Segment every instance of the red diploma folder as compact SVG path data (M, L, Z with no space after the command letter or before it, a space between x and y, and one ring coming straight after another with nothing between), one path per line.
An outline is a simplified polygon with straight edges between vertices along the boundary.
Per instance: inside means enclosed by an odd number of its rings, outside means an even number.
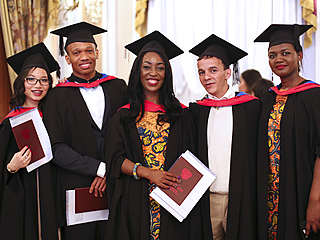
M184 158L180 156L168 171L176 175L176 176L180 176L181 182L182 183L177 183L178 187L172 187L168 189L165 189L161 188L163 192L167 194L170 197L179 205L180 205L192 190L202 177L203 175L195 168Z
M32 154L32 156L31 160L29 164L30 164L39 160L40 159L42 159L45 155L43 150L38 136L32 120L28 120L28 121L22 123L12 128L19 150L20 150L25 146L27 145L30 149Z
M177 183L177 187L171 187L168 189L161 188L157 186L149 195L153 198L164 208L169 212L181 222L187 217L190 212L200 199L208 188L216 178L216 175L209 170L200 160L189 151L187 150L186 152L181 154L179 158L176 161L171 167L168 172L174 173L175 175L180 176L181 183Z
M108 201L106 192L101 198L100 196L96 197L95 197L93 193L91 195L89 192L90 187L85 187L87 188L76 188L75 191L75 213L80 213L94 211L108 209Z

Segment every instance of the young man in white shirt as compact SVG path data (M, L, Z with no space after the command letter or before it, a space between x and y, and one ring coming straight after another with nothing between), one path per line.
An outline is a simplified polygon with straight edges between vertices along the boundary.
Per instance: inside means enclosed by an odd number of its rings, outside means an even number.
M238 60L247 55L247 53L213 34L189 51L199 57L197 63L200 82L208 93L203 100L190 104L190 109L193 114L198 134L198 157L218 176L210 187L210 209L211 223L214 239L256 239L256 189L255 184L256 174L256 154L258 126L261 106L258 99L242 92L238 94L228 85L227 81L231 75L230 63L235 65Z

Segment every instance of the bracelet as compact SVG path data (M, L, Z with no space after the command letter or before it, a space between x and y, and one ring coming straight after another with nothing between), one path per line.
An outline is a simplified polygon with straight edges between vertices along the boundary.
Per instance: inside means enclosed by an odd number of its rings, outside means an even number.
M139 178L136 171L138 166L141 166L141 163L137 162L139 163L135 163L133 170L133 176L135 180L139 180L140 178L140 176Z
M14 171L9 168L7 164L7 168L8 172L13 173L15 173L19 170Z

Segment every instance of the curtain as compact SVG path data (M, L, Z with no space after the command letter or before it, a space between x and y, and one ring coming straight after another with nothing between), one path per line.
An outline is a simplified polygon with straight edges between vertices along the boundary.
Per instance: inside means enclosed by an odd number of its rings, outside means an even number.
M7 64L5 60L5 58L6 58L2 31L0 31L0 70L1 68L0 75L0 80L1 78L0 85L0 121L6 116L10 109L8 104L12 95L11 89L8 72L7 69ZM1 30L3 28L1 27L0 27Z
M5 9L8 9L7 4L7 0L0 0L1 12L1 23L3 39L6 57L8 57L14 54L14 51L12 39L10 26L9 21L9 14L7 10ZM9 79L0 79L1 82L6 81L10 81L11 87L16 76L13 70L9 67L8 67ZM7 65L4 61L3 66Z
M44 40L47 34L47 30L52 24L54 19L57 15L59 0L7 0L8 6L10 28L12 33L12 39L15 53L19 52L36 44Z
M48 29L56 22L60 0L1 0L1 20L7 58L12 55L43 41L47 34ZM10 67L8 66L11 84L12 85L15 78L15 75Z
M303 19L305 20L306 24L310 24L314 26L306 32L304 42L304 47L307 48L312 45L312 35L317 29L317 14L316 12L317 0L300 0L300 3L303 9Z
M135 28L137 32L140 36L141 37L145 36L147 31L147 20L146 22L147 16L147 12L148 0L136 0L136 9L135 24Z
M204 95L205 91L200 83L197 71L197 57L188 52L191 48L213 33L247 52L249 55L239 61L240 72L250 69L257 69L263 77L271 80L271 72L268 62L267 51L268 43L253 43L253 40L272 23L284 24L303 23L302 10L299 1L285 0L255 1L257 0L241 0L237 1L231 0L200 0L196 1L186 0L149 0L148 5L148 34L154 30L159 30L182 49L185 53L171 60L173 70L175 90L175 94L182 103L186 104L197 99L201 99ZM317 41L314 41L311 47L305 50L303 73L304 77L318 81L314 78L316 69L315 64L315 55L314 46ZM278 84L280 79L275 78L273 83ZM238 88L236 84L233 88L237 91ZM228 81L231 87L232 78Z

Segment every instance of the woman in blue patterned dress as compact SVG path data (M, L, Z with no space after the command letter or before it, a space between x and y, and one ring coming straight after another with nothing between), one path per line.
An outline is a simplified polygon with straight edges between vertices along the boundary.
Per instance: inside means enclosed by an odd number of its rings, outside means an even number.
M270 69L280 78L281 82L277 87L272 87L262 100L262 111L260 119L258 159L258 224L259 240L267 239L278 240L306 239L309 235L309 239L319 239L320 219L320 139L320 111L319 107L320 97L320 89L318 84L303 78L300 74L300 64L303 58L302 48L299 42L299 36L312 26L300 25L283 25L273 24L257 38L255 42L270 42L268 52Z
M179 177L167 171L182 152L188 150L194 152L196 144L195 130L192 117L188 109L175 98L173 91L172 72L169 60L183 52L160 33L156 31L125 47L138 56L133 65L129 79L128 92L129 104L120 109L111 120L108 128L106 153L107 171L107 189L110 213L106 233L106 239L185 239L212 239L210 225L209 210L202 214L201 210L206 210L207 196L203 197L190 213L188 217L181 223L148 195L156 185L163 188L176 188L180 181Z

